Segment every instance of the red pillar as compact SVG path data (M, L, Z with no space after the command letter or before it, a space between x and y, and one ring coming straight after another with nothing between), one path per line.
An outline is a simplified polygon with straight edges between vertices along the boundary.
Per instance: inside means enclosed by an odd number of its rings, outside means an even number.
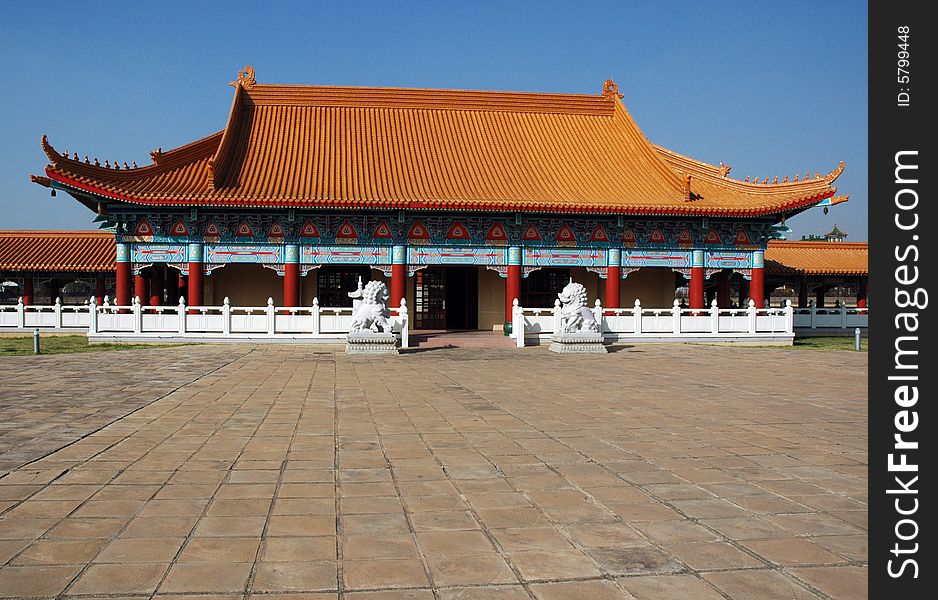
M96 287L95 296L95 300L97 305L101 305L106 294L105 279L103 275L97 275L95 281Z
M522 249L519 247L510 247L508 250L508 258L505 303L505 324L504 329L506 334L511 331L513 300L518 299L520 303L521 289L522 257Z
M867 284L864 280L858 283L858 289L856 303L857 308L867 308Z
M129 244L117 242L116 247L116 288L114 301L117 305L124 306L130 305L132 301L131 294L132 264Z
M725 270L721 270L718 275L717 303L719 308L728 308L730 304L730 286L729 273Z
M611 265L607 267L607 277L605 285L605 306L609 308L620 308L620 287L621 267Z
M134 276L134 296L139 298L141 305L145 305L149 302L148 277L142 271Z
M32 276L25 276L23 279L23 290L22 294L23 304L27 306L32 304L34 297L34 280Z
M294 307L299 306L299 265L295 263L284 263L283 298L283 304L287 307Z
M191 306L201 306L203 303L203 266L202 262L189 262L189 274L187 284L187 304Z
M764 250L753 250L750 290L750 298L754 303L756 308L763 308L765 300L764 260Z
M163 304L163 271L162 265L153 265L150 269L150 292L149 305L154 306L159 306Z
M391 307L400 307L401 299L405 297L406 291L405 285L406 279L406 246L400 245L395 245L392 249L391 282Z
M615 248L610 248L608 252L607 268L605 288L605 306L611 308L620 308L620 287L621 265L621 254L619 249Z
M801 281L799 285L798 300L798 308L808 308L808 285L806 281Z
M294 244L286 244L284 250L283 305L287 307L297 307L300 303L300 286L299 263L299 246Z
M703 251L694 250L692 254L691 277L689 289L689 308L694 309L700 309L705 308L705 280L704 257Z
M203 305L204 298L203 293L203 278L204 274L203 257L204 248L201 243L190 243L187 248L188 258L187 300L188 306L199 306Z

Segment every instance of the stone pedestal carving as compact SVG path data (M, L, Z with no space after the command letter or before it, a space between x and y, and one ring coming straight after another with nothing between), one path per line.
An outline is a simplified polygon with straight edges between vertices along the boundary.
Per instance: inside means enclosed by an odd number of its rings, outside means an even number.
M378 333L371 331L360 331L347 334L346 354L369 355L398 354L397 339L393 333Z
M574 282L572 279L558 295L559 300L563 304L560 315L560 331L551 336L550 351L560 353L606 353L600 326L587 304L587 295L584 285Z
M358 289L348 294L354 301L350 332L347 336L346 353L370 355L383 354L398 354L397 340L387 319L391 315L386 305L388 298L387 286L382 282L370 281L363 287L359 278Z
M603 338L602 334L594 332L581 332L579 333L562 333L552 335L549 350L558 353L582 353L603 354L608 353L603 343Z

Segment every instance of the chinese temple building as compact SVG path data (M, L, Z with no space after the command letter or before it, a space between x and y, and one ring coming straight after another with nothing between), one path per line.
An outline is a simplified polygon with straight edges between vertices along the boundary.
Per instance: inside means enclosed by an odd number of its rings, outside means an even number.
M44 136L41 144L50 162L35 183L68 193L96 214L95 220L113 231L116 304L128 305L134 295L156 305L185 295L190 305L218 304L224 296L243 305L263 304L271 296L278 306L306 306L317 296L321 306L343 306L358 279L386 278L394 306L406 297L415 328L494 329L509 321L513 298L525 306L552 306L557 292L571 276L609 308L640 299L645 306L670 306L677 288L686 287L689 307L704 307L709 290L723 307L747 297L762 307L767 292L766 250L786 219L807 209L846 201L833 187L844 163L826 174L739 180L729 177L729 166L707 164L652 144L634 122L611 80L595 95L259 84L249 66L236 79L228 120L223 130L173 150L151 152L152 164L141 166L91 159L55 149Z

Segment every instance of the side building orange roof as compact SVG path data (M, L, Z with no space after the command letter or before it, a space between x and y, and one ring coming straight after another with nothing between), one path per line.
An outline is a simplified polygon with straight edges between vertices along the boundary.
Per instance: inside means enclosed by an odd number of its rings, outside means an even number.
M17 230L19 231L0 231L0 272L107 272L114 271L116 267L114 234L108 231L54 231L50 230L34 231Z
M868 244L864 242L791 241L775 240L769 242L765 254L765 268L768 276L789 276L812 275L837 276L852 275L864 276L868 274Z
M674 216L789 216L833 197L842 167L798 181L749 182L728 178L729 169L700 162L650 144L623 104L617 86L608 80L599 95L387 88L306 86L257 84L250 66L239 76L225 129L172 151L152 151L153 164L141 167L104 163L57 151L44 136L41 144L49 160L45 176L33 176L35 182L65 189L93 208L95 197L137 204L181 207L230 206L250 207L410 209L603 213Z

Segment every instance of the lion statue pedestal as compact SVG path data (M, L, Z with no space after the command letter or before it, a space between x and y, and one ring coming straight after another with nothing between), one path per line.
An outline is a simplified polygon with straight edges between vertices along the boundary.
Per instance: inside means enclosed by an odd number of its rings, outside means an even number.
M588 305L585 287L571 280L557 296L562 304L560 331L551 336L550 351L560 353L607 353L600 327Z
M360 279L358 290L349 293L349 297L355 299L350 330L347 336L346 353L370 355L383 354L398 354L397 340L387 319L391 315L386 305L389 296L386 284L379 281L371 281L363 287Z

